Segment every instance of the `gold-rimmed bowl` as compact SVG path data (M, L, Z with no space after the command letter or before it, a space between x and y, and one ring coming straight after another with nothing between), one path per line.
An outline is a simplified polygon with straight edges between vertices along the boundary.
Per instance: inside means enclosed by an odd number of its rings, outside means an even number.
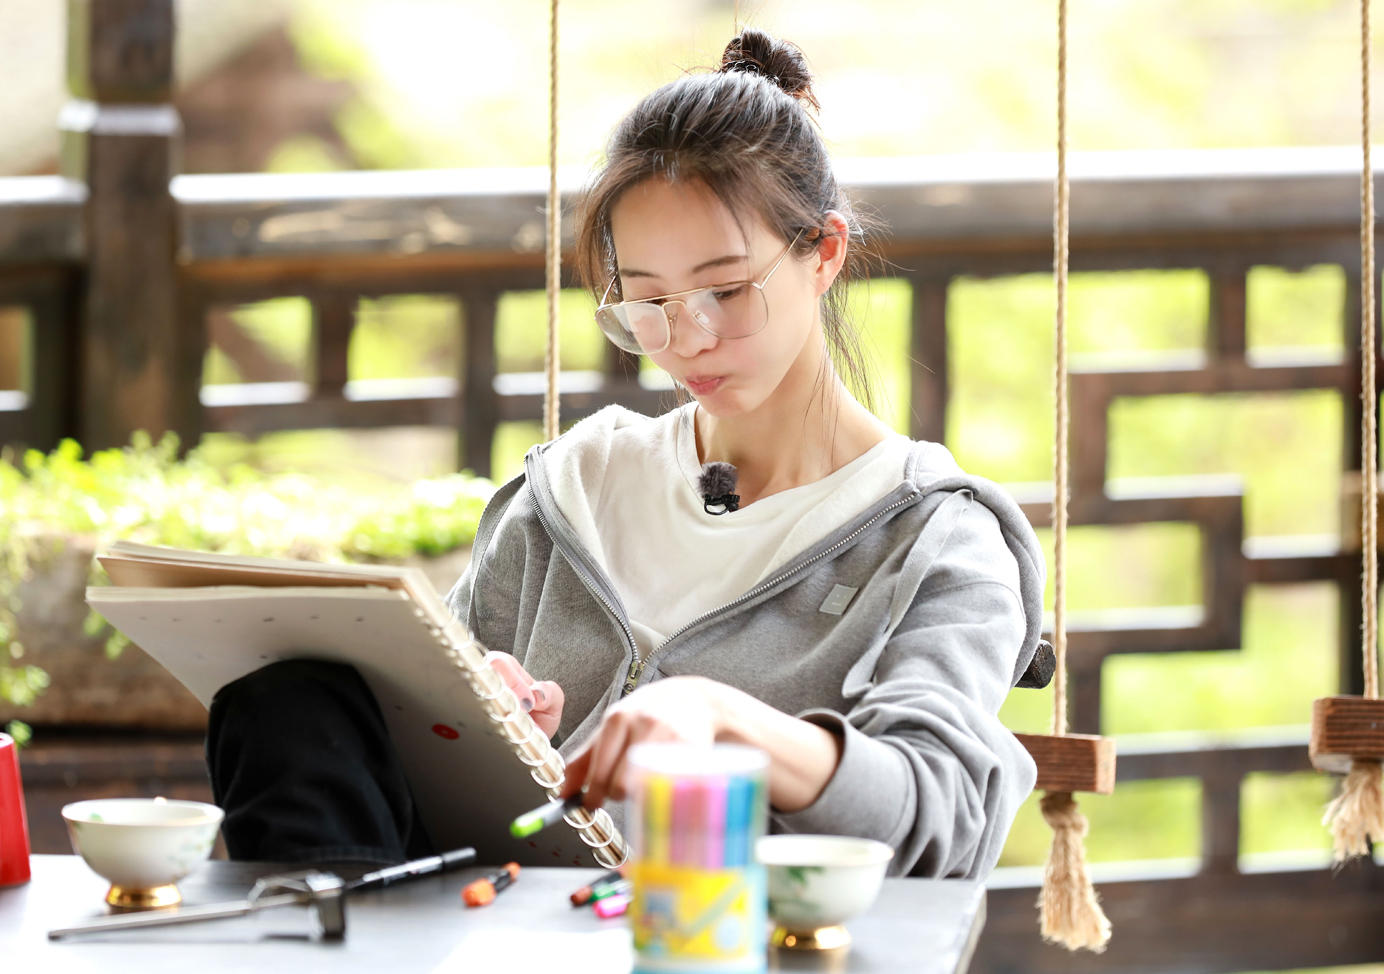
M91 869L112 884L105 899L109 905L123 909L146 909L173 906L182 901L176 883L209 858L222 820L223 810L213 805L193 801L135 798L85 800L67 805L62 810L74 850L81 855Z
M756 843L756 859L767 868L768 911L776 926L771 941L777 947L798 950L831 950L848 946L851 938L843 923L869 908L879 893L893 850L886 844L873 840L842 836L781 834L763 837Z

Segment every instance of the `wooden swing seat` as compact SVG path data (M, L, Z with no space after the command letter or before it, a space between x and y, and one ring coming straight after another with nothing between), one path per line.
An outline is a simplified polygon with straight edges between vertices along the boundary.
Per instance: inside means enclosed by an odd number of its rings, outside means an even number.
M1309 751L1310 760L1317 770L1346 775L1354 758L1384 760L1384 700L1342 695L1316 699L1313 704Z
M1060 736L1029 734L1015 734L1019 741L1027 749L1037 765L1038 776L1035 788L1042 791L1110 794L1114 791L1116 772L1115 742L1112 738L1093 735L1069 734Z

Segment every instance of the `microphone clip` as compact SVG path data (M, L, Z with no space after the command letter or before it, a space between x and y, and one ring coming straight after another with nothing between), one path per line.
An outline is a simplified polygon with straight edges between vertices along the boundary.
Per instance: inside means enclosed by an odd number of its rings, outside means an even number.
M704 497L704 510L710 515L719 515L738 510L740 499L739 494L721 494L714 497Z
M731 464L717 461L704 464L698 480L699 490L703 497L705 512L711 515L718 515L739 510L740 496L734 492L738 481L738 470Z

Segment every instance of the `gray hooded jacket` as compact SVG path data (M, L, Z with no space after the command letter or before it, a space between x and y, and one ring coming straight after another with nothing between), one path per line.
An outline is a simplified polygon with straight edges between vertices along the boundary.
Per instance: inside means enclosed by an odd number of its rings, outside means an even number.
M596 730L606 709L625 694L664 676L700 675L738 688L784 711L837 732L844 744L838 769L817 801L802 811L771 816L774 831L864 836L894 847L891 874L983 878L994 866L1017 808L1034 786L1035 767L1027 752L995 716L1007 693L1028 667L1041 633L1045 562L1034 533L1014 501L992 482L963 473L944 446L920 441L914 445L898 488L783 566L738 599L685 625L641 663L621 598L555 504L541 445L528 452L524 473L500 488L482 515L469 568L447 598L453 610L489 649L511 652L535 679L556 681L566 696L557 738L568 757ZM823 606L838 585L850 590ZM833 614L844 595L850 597L844 612Z

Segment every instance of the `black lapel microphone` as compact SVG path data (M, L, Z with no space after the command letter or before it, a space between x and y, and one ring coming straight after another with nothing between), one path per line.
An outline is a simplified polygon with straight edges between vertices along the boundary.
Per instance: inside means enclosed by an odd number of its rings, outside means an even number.
M717 515L738 510L740 498L734 491L738 481L738 471L734 465L724 462L711 462L703 465L698 482L699 489L704 501L704 509L708 514Z

